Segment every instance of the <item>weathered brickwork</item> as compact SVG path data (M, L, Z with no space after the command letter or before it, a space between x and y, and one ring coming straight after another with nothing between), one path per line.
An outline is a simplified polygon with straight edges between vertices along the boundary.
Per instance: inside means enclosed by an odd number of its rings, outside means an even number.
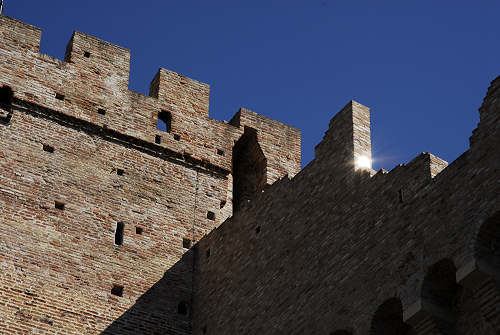
M209 119L209 86L161 68L151 82L149 97L128 89L130 51L79 32L73 33L63 62L38 52L41 30L0 14L0 334L322 334L345 335L442 334L491 335L500 333L500 77L492 82L480 110L480 122L470 138L470 149L450 164L427 152L388 172L371 170L370 109L352 100L331 121L323 139L315 148L316 158L300 172L300 131L242 108L229 123Z
M78 32L74 33L68 45L64 62L38 53L41 31L37 28L0 15L0 144L0 218L2 226L0 245L0 334L25 333L92 334L102 333L117 334L191 334L193 257L188 248L232 214L232 149L247 127L254 129L265 160L266 185L285 175L294 175L300 170L300 134L297 130L244 109L239 111L231 123L219 122L208 117L209 86L161 68L151 84L150 97L128 90L130 51ZM170 126L165 132L157 129L158 113L170 114ZM118 236L123 224L123 238Z
M253 198L246 207L213 231L197 245L193 334L368 334L372 335L431 334L500 334L500 149L500 76L492 84L480 109L481 120L471 139L471 148L449 165L430 153L422 153L407 164L398 166L391 171L375 171L357 166L358 156L371 157L370 142L369 109L352 101L333 118L322 142L317 146L315 159L292 179L284 178Z

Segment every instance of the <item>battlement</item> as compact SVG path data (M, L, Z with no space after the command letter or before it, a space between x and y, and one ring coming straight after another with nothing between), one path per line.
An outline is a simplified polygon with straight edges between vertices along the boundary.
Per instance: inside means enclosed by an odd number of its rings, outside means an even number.
M242 332L260 334L283 333L354 334L390 334L395 329L413 329L418 334L430 329L440 329L443 318L452 324L480 317L487 312L481 308L474 309L475 316L459 314L442 303L457 298L443 293L455 291L459 285L478 293L472 299L478 304L486 305L498 302L494 281L499 277L498 256L493 256L493 244L479 245L485 241L498 244L500 236L499 205L498 196L499 136L493 136L498 128L499 107L495 79L480 110L482 120L474 133L475 141L471 148L450 164L427 152L419 154L408 163L398 165L389 172L382 169L376 173L368 166L357 166L357 157L371 157L369 111L367 107L352 101L333 117L322 141L316 147L316 157L293 179L283 178L255 197L247 206L200 241L198 247L196 306L198 311L193 322L194 334L212 333L229 334L238 329ZM225 297L231 297L231 304L219 304ZM471 327L466 334L477 334L477 328ZM256 315L253 311L265 311L266 316ZM498 321L498 311L490 315ZM204 254L210 249L210 259ZM411 334L397 330L397 334Z
M39 53L41 30L0 14L0 142L3 149L0 153L0 220L5 228L0 249L1 266L12 266L6 251L15 258L24 253L28 260L19 266L21 272L2 269L0 288L44 297L45 303L30 311L25 310L23 296L7 310L1 310L0 332L19 333L30 327L50 334L56 328L75 333L121 333L113 328L134 304L143 304L153 312L133 314L133 322L147 323L154 331L190 334L189 308L192 300L193 254L188 252L191 246L233 214L237 199L242 203L286 175L294 176L300 169L300 130L241 108L230 123L209 118L209 85L161 68L150 83L150 96L129 90L130 51L121 47L77 31L72 34L63 61ZM163 287L150 298L142 299L156 287ZM86 314L89 323L70 318ZM78 300L60 299L61 295L70 294ZM29 264L39 264L44 270L40 272ZM20 313L27 317L20 323L16 317ZM253 166L256 158L259 163L257 172ZM42 284L30 285L31 278ZM29 281L17 278L20 272ZM69 308L73 317L66 317Z
M151 82L149 96L128 90L130 51L80 32L73 32L63 61L39 53L41 30L0 14L0 221L2 225L0 252L0 333L16 334L34 330L40 333L109 334L165 333L190 334L407 334L411 327L419 333L452 333L455 328L466 334L493 333L500 322L498 303L500 212L498 188L499 150L499 78L492 82L480 110L480 122L470 139L471 148L450 164L426 151L389 171L371 169L370 109L351 100L330 122L313 160L300 172L300 131L241 107L229 123L209 118L209 85L161 68Z
M182 160L187 157L203 170L205 166L213 166L212 171L220 171L225 176L232 170L232 146L243 133L243 127L234 124L217 121L209 118L209 85L161 68L152 81L150 87L150 97L128 90L130 59L130 51L121 47L77 31L74 32L68 44L63 62L38 52L42 30L2 15L0 19L0 49L2 72L0 86L8 86L13 90L15 101L36 105L45 110L61 113L74 122L82 121L95 125L96 129L101 129L123 135L121 138L135 139L158 152L171 152L170 156L176 156ZM300 170L300 131L246 110L245 114L252 114L247 123L259 131L259 143L264 148L268 162L267 169L267 183L271 183L284 174L294 175ZM160 112L169 116L169 129L160 130L157 126Z

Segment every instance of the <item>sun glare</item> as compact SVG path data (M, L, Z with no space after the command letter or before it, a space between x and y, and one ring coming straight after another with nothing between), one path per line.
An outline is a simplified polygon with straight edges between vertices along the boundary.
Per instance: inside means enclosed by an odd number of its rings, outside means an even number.
M356 166L359 168L371 168L371 161L368 157L364 156L358 156L356 160Z

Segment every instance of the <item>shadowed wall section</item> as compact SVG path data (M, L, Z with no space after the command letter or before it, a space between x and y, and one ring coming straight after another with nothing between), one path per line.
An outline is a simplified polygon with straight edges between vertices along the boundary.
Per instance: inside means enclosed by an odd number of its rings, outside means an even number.
M233 160L232 164L233 176L233 211L236 212L244 203L248 201L258 192L262 191L266 185L267 178L266 173L267 164L266 159L258 142L256 130L245 126L243 135L236 143L233 149Z

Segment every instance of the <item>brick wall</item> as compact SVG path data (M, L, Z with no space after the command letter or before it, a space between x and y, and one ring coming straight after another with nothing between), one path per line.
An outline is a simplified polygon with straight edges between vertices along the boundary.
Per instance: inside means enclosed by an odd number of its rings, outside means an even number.
M254 198L248 206L213 231L197 244L193 334L369 334L373 335L430 334L497 334L500 329L500 259L498 253L500 242L500 205L498 188L500 184L499 79L495 79L481 108L481 121L471 140L471 149L450 164L429 153L422 153L407 164L400 165L389 172L382 170L377 172L356 165L356 157L364 155L370 157L369 109L352 101L333 118L322 142L317 146L315 159L292 179L284 178Z
M237 112L242 124L231 124L210 119L208 113L209 85L161 68L151 83L150 97L128 90L130 52L127 50L79 32L74 33L68 45L64 62L38 53L41 34L39 29L0 14L0 98L5 96L0 103L0 222L0 333L108 334L191 334L192 303L193 253L188 248L232 214L232 152L234 143L243 135L245 125L255 128L268 163L266 177L269 184L286 174L293 176L300 170L300 134L297 130L247 110ZM163 111L171 114L171 128L166 131L157 130L158 114ZM123 225L123 243L117 246L115 236Z
M410 162L388 171L375 171L359 164L359 157L371 158L370 109L352 100L332 119L321 143L316 148L316 158L300 172L300 131L241 108L229 123L209 119L209 85L161 68L151 82L150 97L128 90L130 51L76 31L69 42L64 62L38 53L41 30L0 14L0 223L0 333L121 334L437 334L441 333L496 334L500 328L500 256L499 146L500 77L492 82L480 111L480 123L471 136L471 148L450 164L429 153L419 154ZM232 218L234 186L243 179L244 190L256 192L245 199ZM156 128L159 113L170 113L170 127L165 132ZM256 172L250 162L257 160Z

